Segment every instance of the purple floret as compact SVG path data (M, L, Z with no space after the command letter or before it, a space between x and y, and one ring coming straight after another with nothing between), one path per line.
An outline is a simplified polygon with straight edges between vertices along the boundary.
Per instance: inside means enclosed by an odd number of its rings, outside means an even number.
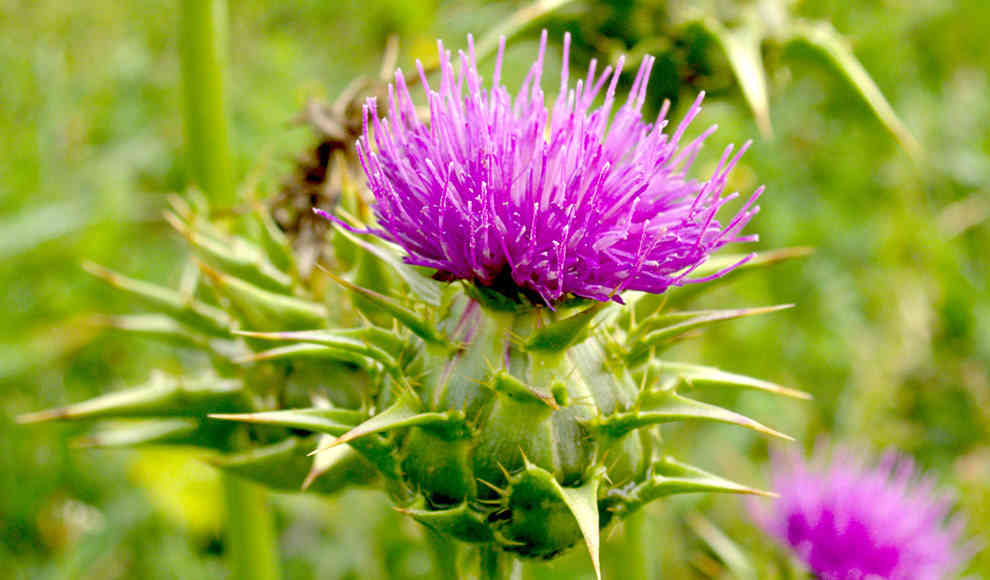
M961 542L964 523L959 517L946 521L953 502L943 494L936 493L933 478L920 474L909 457L890 452L872 464L845 449L837 449L828 461L823 446L809 463L796 453L775 455L773 463L773 487L780 496L772 505L750 501L751 514L764 530L792 549L821 580L938 580L948 578L964 564L972 551Z
M549 305L568 294L598 300L617 300L624 289L660 293L668 287L718 277L729 270L701 279L687 278L714 251L728 243L753 241L757 237L738 234L758 209L754 204L761 187L725 225L715 219L717 211L737 194L722 195L728 175L750 143L734 154L729 145L711 177L703 182L690 179L686 174L702 143L715 127L681 147L682 134L700 111L701 94L672 134L666 134L668 102L653 125L640 118L653 57L644 58L628 96L610 121L623 59L598 74L593 60L585 77L569 87L568 60L569 35L565 35L559 95L549 113L540 85L547 38L544 31L538 55L515 99L499 80L505 39L499 45L490 89L484 87L475 63L473 40L468 39L468 53L459 52L460 69L455 75L450 53L439 43L441 74L438 88L429 85L421 65L417 64L427 97L430 122L421 122L401 71L389 89L387 119L380 118L373 100L364 107L365 129L356 147L374 196L379 236L403 247L407 262L436 269L438 278L469 280L484 286L509 283L538 295ZM593 109L593 100L604 90L602 106Z

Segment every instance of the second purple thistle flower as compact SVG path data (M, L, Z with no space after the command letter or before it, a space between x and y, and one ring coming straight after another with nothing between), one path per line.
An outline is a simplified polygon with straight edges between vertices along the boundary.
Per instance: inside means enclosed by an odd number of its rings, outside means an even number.
M624 289L660 293L670 286L714 278L691 278L691 272L724 244L756 240L739 232L759 208L753 204L762 191L760 187L733 217L724 223L716 219L719 209L738 194L724 195L728 175L748 146L726 148L713 174L706 180L693 180L686 175L702 144L714 127L682 146L681 142L689 124L700 112L701 94L672 133L666 133L668 102L654 123L644 122L641 114L654 57L644 57L627 98L612 116L623 59L599 72L593 60L585 77L570 87L568 64L569 35L565 35L559 94L549 111L540 84L548 39L544 30L538 55L515 98L501 82L504 40L499 45L490 89L485 87L475 62L473 42L469 36L467 53L459 52L460 70L455 73L450 53L440 43L440 86L431 86L419 64L420 79L426 92L430 122L421 122L401 72L389 90L387 119L381 119L373 100L365 106L365 129L356 146L376 202L377 235L404 248L409 263L437 269L437 278L469 280L516 297L521 292L549 305L569 295L602 301L617 300ZM592 106L604 89L604 97L597 109Z

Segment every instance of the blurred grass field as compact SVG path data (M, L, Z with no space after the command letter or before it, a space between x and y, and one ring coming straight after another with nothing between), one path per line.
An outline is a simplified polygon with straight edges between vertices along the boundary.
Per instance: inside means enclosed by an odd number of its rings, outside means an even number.
M726 325L678 348L676 355L806 390L816 398L810 403L731 393L739 410L796 436L808 448L822 434L866 448L894 446L912 454L956 493L973 535L990 528L990 151L990 53L986 42L990 5L979 0L831 2L800 2L796 13L830 21L850 39L855 51L924 148L925 160L913 161L830 65L804 49L767 50L774 138L759 138L755 120L735 87L709 97L701 124L719 123L708 157L729 141L757 140L734 177L743 192L765 183L763 210L749 228L761 235L760 249L804 245L817 249L807 258L742 278L703 301L720 305L797 304L790 311ZM15 415L76 400L146 379L152 366L177 369L190 362L187 352L99 330L94 314L128 311L129 302L84 273L78 264L86 258L144 279L174 283L182 268L183 247L159 217L167 195L185 184L175 2L152 0L139 3L0 0L0 268L4 321L0 330L0 569L13 578L212 578L223 572L218 487L212 470L187 454L157 450L134 452L77 450L70 445L78 426L17 426ZM254 176L262 193L272 193L313 138L308 129L290 123L308 98L333 98L356 74L376 74L387 35L400 35L402 65L429 54L436 36L459 48L467 32L481 33L519 5L424 1L268 2L245 0L230 3L230 101L238 176ZM332 501L288 495L277 498L286 578L426 578L430 569L419 531L368 491ZM732 498L692 498L652 507L654 533L667 578L705 578L708 550L678 514L697 507L753 555L772 552ZM672 429L669 438L694 463L760 484L767 443L755 435L728 428L693 427ZM582 554L574 552L555 564L528 569L533 578L591 577ZM513 45L514 79L536 46L532 30ZM990 578L990 555L980 554L968 572Z

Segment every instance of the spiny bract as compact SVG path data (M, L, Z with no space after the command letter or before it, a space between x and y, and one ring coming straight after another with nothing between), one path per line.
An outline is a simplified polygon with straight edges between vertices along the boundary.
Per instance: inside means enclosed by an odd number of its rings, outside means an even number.
M241 219L239 236L207 218L208 210L176 199L168 218L198 254L180 292L145 283L91 265L94 274L150 303L156 314L113 318L116 327L177 341L209 354L213 369L183 377L154 376L152 385L29 416L23 420L143 418L136 426L95 433L90 444L179 443L215 448L218 467L276 488L331 492L345 485L381 485L401 510L444 536L533 558L550 558L583 539L598 571L599 531L656 498L687 492L762 493L678 461L664 451L657 425L688 420L730 423L773 435L781 435L743 415L684 396L686 387L726 385L800 397L802 393L707 366L661 360L661 353L670 343L711 323L775 310L780 307L705 311L676 309L711 283L675 289L661 296L631 289L663 290L693 277L710 279L802 254L799 249L756 255L708 256L707 252L731 241L750 214L745 209L724 227L714 221L730 160L727 155L709 182L693 183L681 174L697 143L675 154L677 140L641 124L635 112L642 88L603 134L607 111L585 115L590 97L579 88L565 99L570 133L551 118L550 141L507 138L537 156L491 182L503 208L446 208L445 203L488 199L485 189L431 190L416 178L400 183L410 161L372 150L367 134L361 144L384 237L404 246L352 233L372 221L359 190L347 186L336 220L348 223L334 233L335 265L308 278L299 277L290 245L263 208ZM547 125L510 122L506 115L539 115L528 99L542 99L535 87L521 107L509 110L503 88L494 92L502 104L482 119L540 131ZM589 180L554 166L574 165L578 148L586 160L602 158ZM413 139L427 151L427 139L451 140L437 116ZM499 228L534 222L541 221L539 235L524 244ZM561 196L520 221L514 211L544 196ZM466 141L446 144L451 154L494 152ZM553 176L550 191L539 190L535 176L518 177L540 165L539 176ZM488 167L483 156L436 168ZM449 63L443 67L445 100L454 99ZM426 215L402 200L414 190ZM419 227L428 227L419 246L406 245ZM432 254L440 277L420 268ZM468 59L468 83L480 82ZM624 288L625 308L612 302ZM450 222L426 214L439 208ZM591 72L587 86L605 83ZM552 240L551 227L561 227L560 240ZM645 86L648 65L644 65L638 86ZM564 253L593 261L583 265ZM200 276L211 288L200 293ZM448 110L461 111L470 98Z

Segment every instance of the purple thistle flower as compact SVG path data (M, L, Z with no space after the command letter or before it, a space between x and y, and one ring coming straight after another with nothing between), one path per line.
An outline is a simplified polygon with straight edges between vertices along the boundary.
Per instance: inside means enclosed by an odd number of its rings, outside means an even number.
M701 94L673 133L665 134L667 102L652 125L640 118L654 57L644 57L628 97L609 122L624 59L598 73L593 60L585 77L569 87L568 51L570 36L565 34L559 95L548 113L540 85L548 35L544 30L538 55L514 100L499 80L505 41L500 42L490 89L484 87L475 63L473 40L468 36L468 53L459 52L460 70L455 76L450 53L439 43L441 79L438 87L430 87L421 64L416 63L427 97L430 123L421 123L401 71L389 87L388 119L380 119L373 99L364 108L364 132L356 148L376 200L375 211L380 229L372 232L405 248L408 263L437 269L437 278L470 280L485 286L514 286L539 295L548 305L568 294L602 301L616 299L623 289L659 293L671 286L717 278L733 268L699 279L687 278L716 249L729 243L755 241L757 237L738 234L759 208L753 205L762 187L725 226L715 218L719 209L738 194L722 195L728 175L750 143L734 154L729 145L710 179L696 182L686 174L702 143L715 130L714 126L683 147L680 142L688 126L700 111ZM604 88L604 100L597 109L592 104Z
M961 517L946 520L953 502L943 494L936 493L933 478L920 474L910 457L891 451L872 463L844 448L836 448L830 462L826 457L825 446L821 445L811 461L807 463L797 452L777 454L773 456L773 487L781 496L771 505L749 501L751 515L765 531L793 549L796 553L821 580L934 580L946 578L968 560L971 550L960 544L964 523Z

